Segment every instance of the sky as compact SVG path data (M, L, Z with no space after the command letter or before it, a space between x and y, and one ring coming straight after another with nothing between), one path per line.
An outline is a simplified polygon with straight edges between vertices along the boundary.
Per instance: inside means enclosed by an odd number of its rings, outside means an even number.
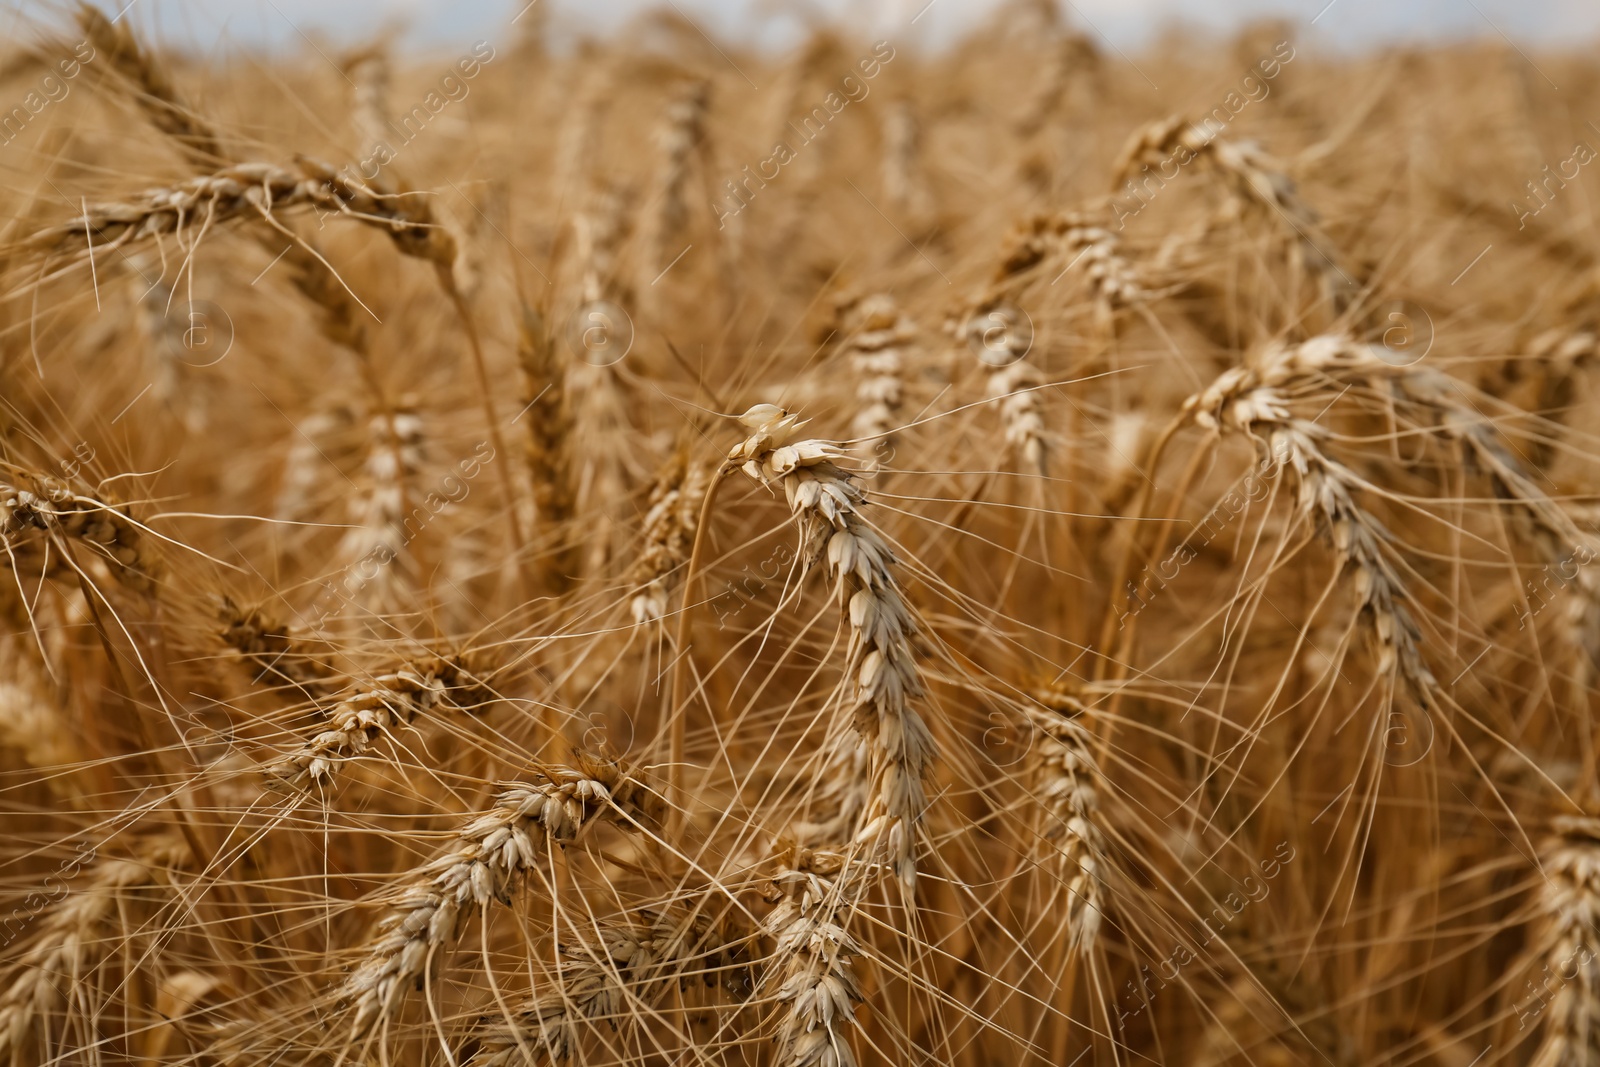
M1338 50L1399 41L1426 41L1477 36L1506 38L1525 48L1576 47L1600 43L1600 0L1060 0L1070 22L1113 47L1132 50L1180 17L1187 23L1223 31L1251 18L1269 15L1287 17L1301 24L1303 40ZM507 35L526 0L135 0L126 15L139 27L206 54L233 45L303 48L307 40L356 41L389 24L403 29L413 45L447 47ZM650 6L673 6L718 38L781 43L799 24L792 12L807 7L835 12L857 24L933 44L951 38L995 8L997 0L713 0L533 0L548 9L557 34L602 33ZM0 0L0 33L26 23L59 21L63 5L55 0ZM128 0L98 0L103 7L127 5Z

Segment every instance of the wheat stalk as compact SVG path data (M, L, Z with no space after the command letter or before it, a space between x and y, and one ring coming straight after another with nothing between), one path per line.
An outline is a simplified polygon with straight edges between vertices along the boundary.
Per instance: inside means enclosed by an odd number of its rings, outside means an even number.
M613 320L614 311L592 307L599 301L615 298L627 304L627 295L616 291L618 272L615 255L628 230L626 202L619 192L608 187L594 192L589 209L578 213L574 220L583 306L578 313L587 316L574 327L584 339L600 315L607 335L596 349L588 349L586 339L579 358L567 361L562 393L567 403L569 435L562 446L571 463L572 506L576 514L593 514L599 527L590 534L582 568L588 574L604 573L619 546L614 544L617 522L612 507L627 494L632 483L635 454L627 439L632 426L629 397L619 368L610 357L624 338L611 332L625 325Z
M1441 434L1464 445L1472 464L1488 475L1497 497L1509 503L1530 524L1550 563L1561 571L1569 564L1576 564L1571 587L1573 596L1556 619L1562 637L1574 653L1577 689L1586 691L1600 661L1600 577L1589 564L1600 555L1600 538L1581 529L1566 509L1537 484L1495 426L1473 406L1461 400L1461 387L1444 375L1425 367L1390 368L1369 347L1352 346L1360 371L1391 386L1391 393L1434 416Z

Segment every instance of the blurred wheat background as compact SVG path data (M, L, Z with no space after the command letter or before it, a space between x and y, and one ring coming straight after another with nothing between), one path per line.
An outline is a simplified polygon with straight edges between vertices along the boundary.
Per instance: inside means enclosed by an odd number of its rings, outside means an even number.
M1226 39L1166 33L1127 53L1048 0L1012 0L937 48L891 20L869 34L812 12L788 46L756 48L669 4L610 30L556 40L545 1L507 7L497 34L418 53L388 29L219 58L176 46L120 7L40 6L0 55L0 605L0 1058L14 1065L1026 1064L1489 1065L1600 1064L1600 797L1596 790L1600 591L1595 372L1600 343L1600 65L1576 50L1497 37L1332 53L1307 43L1305 20L1253 22Z

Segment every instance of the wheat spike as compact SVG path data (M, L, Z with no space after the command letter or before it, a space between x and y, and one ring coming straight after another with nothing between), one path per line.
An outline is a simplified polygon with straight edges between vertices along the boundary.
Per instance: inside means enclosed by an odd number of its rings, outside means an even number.
M129 892L159 884L171 871L189 865L190 851L179 839L157 835L140 841L135 858L98 858L96 848L71 863L69 878L91 862L87 875L67 889L42 916L32 942L17 962L18 974L0 997L0 1052L17 1064L29 1046L29 1033L63 1004L65 997L61 979L68 983L67 992L93 972L100 960L112 954L115 943L111 928L119 924L119 910Z
M692 463L681 451L665 468L652 489L643 530L643 547L632 570L631 581L635 588L630 605L635 624L643 624L660 620L666 613L671 590L670 581L685 567L694 540L701 503L710 482L710 472L704 465Z
M456 259L455 242L448 232L435 224L425 201L417 195L381 194L345 176L327 164L302 157L293 170L268 163L237 163L210 174L148 191L122 201L88 204L82 216L39 232L26 242L27 250L73 255L132 247L149 238L171 234L186 234L243 219L274 219L274 212L313 210L358 220L382 229L403 253L428 260L447 270Z
M327 709L328 726L291 752L277 757L263 769L271 785L297 790L330 783L342 763L366 753L379 739L423 716L443 710L465 711L479 709L489 697L457 662L445 659L420 660L395 671L375 677Z
M194 165L206 170L227 159L220 146L220 137L210 124L183 100L167 75L160 59L145 50L134 35L128 21L109 19L89 3L80 3L76 15L78 24L99 55L104 55L133 92L135 100L156 128L175 141Z
M1348 343L1338 337L1322 337L1298 346L1275 346L1262 356L1259 367L1235 368L1223 374L1206 390L1185 402L1184 411L1199 425L1218 432L1233 431L1248 434L1278 469L1292 471L1296 479L1296 503L1300 514L1337 553L1342 570L1349 574L1361 617L1377 645L1379 674L1386 677L1396 672L1423 707L1436 706L1439 684L1421 654L1420 631L1407 605L1406 588L1382 547L1389 539L1388 531L1356 500L1365 483L1354 472L1328 455L1321 445L1330 435L1324 426L1292 415L1284 389L1292 382L1324 372L1350 355Z
M1547 846L1544 861L1545 876L1539 895L1545 922L1544 987L1549 997L1548 1005L1540 1004L1545 1014L1543 1039L1531 1062L1538 1067L1574 1067L1595 1062L1600 1056L1600 824L1592 817L1562 816L1555 821L1556 836Z
M915 326L896 307L892 298L882 294L876 294L861 301L854 309L856 326L846 339L845 348L856 377L856 410L851 429L864 474L876 473L883 461L895 452L895 436L904 396L907 348L915 337Z
M1130 137L1114 169L1113 187L1132 186L1135 175L1172 158L1181 166L1195 159L1203 160L1221 174L1237 200L1259 205L1291 242L1297 267L1316 276L1336 313L1344 311L1349 302L1350 278L1335 260L1321 235L1319 215L1300 197L1286 167L1255 143L1222 137L1209 120L1196 124L1177 116L1145 126Z
M1084 713L1082 703L1061 693L1040 694L1045 707L1024 706L1036 735L1033 751L1036 796L1051 819L1043 837L1056 845L1062 877L1068 898L1066 913L1069 943L1074 952L1081 952L1095 944L1107 900L1103 886L1107 854L1100 826L1097 774L1089 733L1075 720Z
M20 753L27 766L42 772L44 784L54 796L72 805L82 805L85 799L77 774L71 773L85 759L80 737L71 729L41 661L29 634L0 638L0 742Z
M766 921L766 928L776 943L777 1000L786 1010L779 1024L780 1063L787 1067L854 1067L857 1061L846 1034L855 1019L855 1007L864 999L853 963L863 952L845 926L849 903L839 877L840 863L838 856L805 853L797 861L795 867L781 870L772 880L778 904Z
M364 959L343 985L342 993L353 1003L355 1036L395 1012L412 983L440 964L439 954L451 945L462 922L494 900L509 903L511 891L528 871L542 866L548 846L576 843L599 822L614 822L626 826L653 826L660 816L659 798L629 770L615 763L586 759L576 768L552 768L532 784L514 784L500 793L495 806L464 825L452 850L414 872L410 887L400 892Z
M302 641L285 626L268 617L261 608L245 611L230 598L224 596L219 604L218 617L222 627L220 636L224 644L238 651L258 677L313 692L328 683L330 670L322 660L307 650Z
M142 528L130 518L125 510L88 495L78 493L60 480L11 467L8 472L13 484L0 483L0 529L12 549L33 530L82 542L104 561L117 580L140 593L154 594L161 571L160 562Z
M416 496L414 488L426 457L422 420L411 408L403 407L369 419L370 445L365 465L370 484L365 494L350 501L352 528L343 539L337 552L346 562L346 584L352 575L360 580L359 595L361 601L380 614L400 607L413 578L413 541L422 529L414 530L407 524L419 518L407 506ZM376 567L373 577L356 568Z
M710 83L696 79L682 86L669 105L657 140L663 157L656 199L659 205L652 237L652 250L646 268L653 278L666 267L674 254L671 244L687 223L686 193L689 167L697 146L706 135L704 129L709 105Z
M536 1049L554 1062L564 1062L577 1057L585 1030L603 1023L614 1029L630 1018L636 1004L654 1004L671 985L682 983L690 965L704 972L707 984L717 981L732 992L741 991L745 980L734 946L723 940L715 924L693 911L672 908L601 920L585 939L562 947L563 959L553 987L527 1001L510 1020L500 1019L485 1027L471 1067L512 1067L523 1062L524 1049Z
M780 485L801 528L803 558L812 563L823 562L841 600L847 603L851 630L846 673L853 680L856 728L873 751L874 799L857 839L881 843L899 879L910 890L916 879L916 829L926 804L923 780L936 754L932 736L912 703L923 691L910 639L918 630L893 573L894 555L878 533L859 515L866 498L836 461L844 454L835 446L819 440L796 440L802 421L772 404L751 407L739 420L751 435L731 452L729 460L764 485Z
M933 199L923 173L921 128L910 101L903 98L896 100L885 109L882 120L883 152L883 187L887 200L914 224L927 219L933 213Z

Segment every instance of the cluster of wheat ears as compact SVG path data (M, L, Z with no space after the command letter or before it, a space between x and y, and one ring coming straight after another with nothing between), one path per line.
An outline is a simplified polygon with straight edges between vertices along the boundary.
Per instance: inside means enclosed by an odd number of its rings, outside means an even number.
M593 39L559 34L541 4L507 11L500 35L434 56L316 42L293 54L185 57L111 9L51 7L0 59L0 603L0 1064L390 1065L651 1064L1295 1064L1600 1064L1600 802L1594 710L1600 684L1600 527L1595 427L1600 264L1584 119L1600 105L1600 65L1495 42L1327 56L1296 25L1257 24L1229 41L1171 35L1130 58L1070 26L1049 2L1012 2L957 42L919 48L909 24L870 35L805 20L787 52L735 45L673 7Z

